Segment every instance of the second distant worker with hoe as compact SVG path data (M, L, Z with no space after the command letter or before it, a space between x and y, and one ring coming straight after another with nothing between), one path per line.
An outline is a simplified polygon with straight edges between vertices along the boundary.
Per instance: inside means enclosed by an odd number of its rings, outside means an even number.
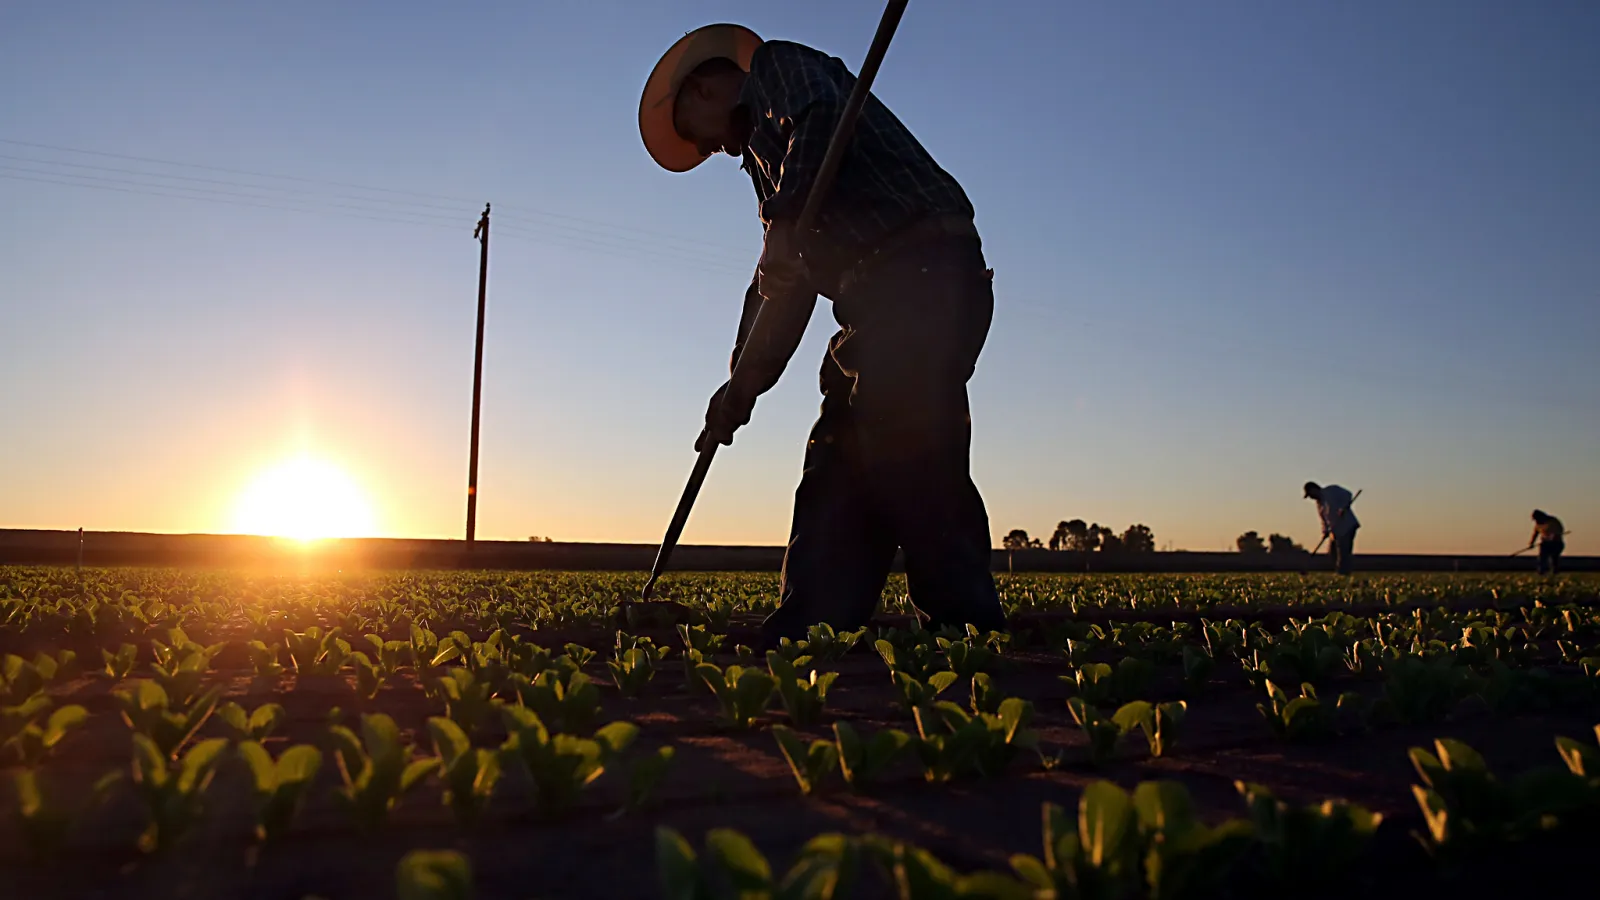
M1548 574L1553 575L1558 574L1559 560L1565 549L1564 540L1565 531L1562 523L1559 519L1536 508L1532 514L1534 526L1529 545L1530 550L1538 543L1538 574L1543 575Z
M1336 573L1346 576L1351 574L1354 540L1360 524L1351 507L1353 500L1352 494L1343 487L1332 484L1324 486L1308 481L1304 486L1304 496L1316 502L1322 527L1322 536L1329 542Z

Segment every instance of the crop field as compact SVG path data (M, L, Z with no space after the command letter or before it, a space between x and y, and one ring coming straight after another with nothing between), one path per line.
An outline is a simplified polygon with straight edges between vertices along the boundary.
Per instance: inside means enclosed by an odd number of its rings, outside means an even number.
M1344 583L1325 575L1001 576L1009 633L930 633L916 626L900 580L891 581L880 618L856 633L814 628L809 639L759 654L758 623L778 603L775 575L675 574L664 585L675 606L624 609L642 574L374 572L294 575L196 569L0 568L0 897L457 898L1192 898L1217 897L1593 895L1588 859L1600 831L1600 577L1371 576Z

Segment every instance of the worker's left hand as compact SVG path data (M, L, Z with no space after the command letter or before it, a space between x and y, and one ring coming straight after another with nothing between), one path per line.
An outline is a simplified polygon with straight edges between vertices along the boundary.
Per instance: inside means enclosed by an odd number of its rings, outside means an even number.
M774 221L767 228L763 251L758 268L758 289L764 299L786 300L808 290L808 279L804 263L801 257L798 237L790 221Z
M724 445L731 445L734 432L749 421L753 410L754 396L735 389L731 380L718 388L711 399L706 413L705 426L695 444L695 452L702 452L709 442Z

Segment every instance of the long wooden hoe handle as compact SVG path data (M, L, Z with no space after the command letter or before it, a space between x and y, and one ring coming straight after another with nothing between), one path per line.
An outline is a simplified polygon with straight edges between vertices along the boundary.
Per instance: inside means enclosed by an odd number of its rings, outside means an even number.
M891 40L909 0L889 0L854 86L832 135L822 163L795 226L795 234L802 235L809 231L820 210L822 201L832 184L854 131L854 127ZM676 546L708 472L718 445L713 441L707 441L698 457L659 549L649 578L640 596L644 601L649 599Z

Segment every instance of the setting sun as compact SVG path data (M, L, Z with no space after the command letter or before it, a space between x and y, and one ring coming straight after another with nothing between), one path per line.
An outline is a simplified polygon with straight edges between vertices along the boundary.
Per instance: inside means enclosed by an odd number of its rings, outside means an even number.
M277 536L307 540L332 537L372 536L376 531L370 503L359 486L347 473L327 461L300 456L279 464L261 473L241 494L237 508L234 530L240 533Z

